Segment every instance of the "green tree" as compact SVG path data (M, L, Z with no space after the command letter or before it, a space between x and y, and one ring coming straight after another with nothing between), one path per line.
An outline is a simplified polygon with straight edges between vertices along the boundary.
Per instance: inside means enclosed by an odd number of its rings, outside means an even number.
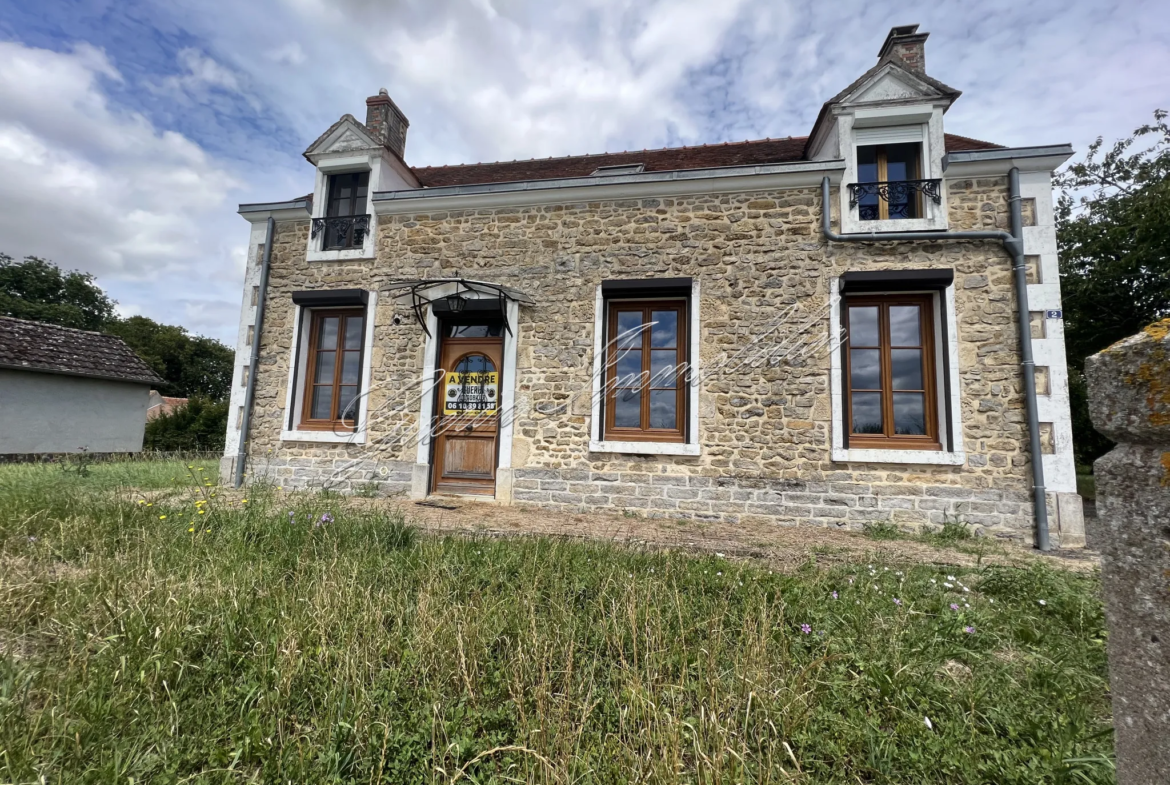
M166 380L165 393L178 396L201 396L214 400L227 399L229 392L233 370L234 352L218 341L201 336L190 336L183 327L160 324L144 316L134 316L121 320L114 320L105 325L104 331L122 338L152 369Z
M108 297L96 283L93 275L76 271L63 271L50 261L34 256L26 256L22 262L17 262L9 255L0 253L0 315L49 323L80 329L97 330L114 317L115 302Z
M1067 356L1070 368L1070 394L1073 412L1074 445L1078 462L1088 464L1111 448L1111 442L1094 430L1088 417L1087 394L1083 373L1084 359L1170 313L1170 131L1165 110L1156 110L1153 123L1143 126L1105 151L1100 136L1089 148L1083 160L1070 165L1055 182L1064 191L1058 200L1056 214Z
M144 438L144 449L171 451L222 451L224 447L228 413L228 404L227 400L213 401L203 397L197 396L191 398L187 404L146 423Z

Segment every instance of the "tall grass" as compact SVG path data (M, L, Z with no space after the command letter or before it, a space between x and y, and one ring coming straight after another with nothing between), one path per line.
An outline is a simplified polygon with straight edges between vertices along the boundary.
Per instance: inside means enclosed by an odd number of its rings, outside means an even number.
M866 565L774 575L764 564L537 539L500 540L418 536L398 515L309 495L281 501L261 487L231 504L194 481L187 499L69 485L2 486L0 526L4 568L0 600L0 780L15 782L331 782L1092 783L1112 782L1101 607L1095 580L1046 569L958 574L929 566Z

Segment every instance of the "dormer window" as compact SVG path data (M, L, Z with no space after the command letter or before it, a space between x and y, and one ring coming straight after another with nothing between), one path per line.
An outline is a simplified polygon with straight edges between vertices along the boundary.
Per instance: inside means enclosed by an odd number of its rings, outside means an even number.
M857 199L860 221L921 218L923 214L920 190L914 186L921 178L921 145L917 143L858 146L857 151L858 184L870 186L858 189Z
M327 201L325 217L313 220L313 237L324 231L321 250L344 250L362 247L370 225L369 216L366 212L370 172L363 171L330 175L328 179Z

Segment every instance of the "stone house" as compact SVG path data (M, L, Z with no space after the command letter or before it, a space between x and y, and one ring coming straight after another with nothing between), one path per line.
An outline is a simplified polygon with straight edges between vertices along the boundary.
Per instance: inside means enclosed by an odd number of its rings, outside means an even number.
M960 519L992 534L1047 545L1047 533L1067 547L1081 542L1080 499L1076 496L1050 175L1073 152L1067 143L1010 148L946 132L943 116L961 93L926 74L923 33L908 25L890 30L875 66L825 104L807 136L678 148L454 166L412 167L405 162L407 118L384 91L368 99L365 123L345 114L304 152L317 171L312 194L287 202L240 205L251 234L223 477L267 472L286 487L372 488L409 495L464 494L570 510L608 510L766 525L798 523L857 527L880 520L911 528Z
M93 453L136 452L142 449L150 388L164 381L118 337L90 331L0 316L0 455L22 455L88 452Z

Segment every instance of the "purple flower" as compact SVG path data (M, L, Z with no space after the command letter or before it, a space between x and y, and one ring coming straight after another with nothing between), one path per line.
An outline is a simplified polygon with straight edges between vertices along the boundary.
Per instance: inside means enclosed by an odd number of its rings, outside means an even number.
M806 635L811 633L813 628L808 624L801 624L801 632Z
M332 523L334 519L332 515L327 512L321 516L321 523L324 524Z
M957 604L953 603L949 606L952 611L957 611L959 610L959 606Z
M965 626L964 628L964 632L968 634L972 634L975 633L975 627L973 626Z
M902 605L902 601L898 598L894 598L893 600L894 604L900 606Z
M838 593L837 591L833 591L831 595L834 600L838 599Z

